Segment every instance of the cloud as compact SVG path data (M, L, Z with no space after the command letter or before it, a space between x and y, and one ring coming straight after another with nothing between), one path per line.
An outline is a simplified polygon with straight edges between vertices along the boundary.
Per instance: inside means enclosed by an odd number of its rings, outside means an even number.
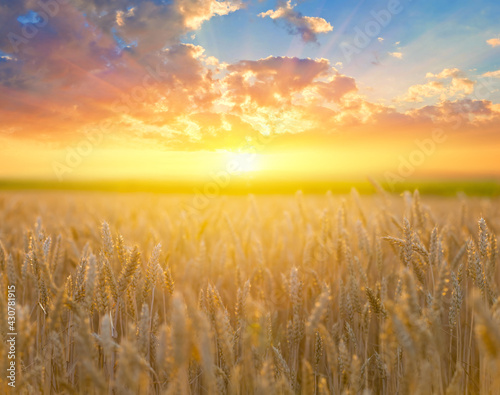
M337 103L347 94L352 92L356 92L358 89L354 78L349 77L344 75L336 74L327 82L323 82L319 81L315 83L316 92L320 95L320 97L329 102L333 102Z
M300 34L303 41L306 42L317 42L317 34L329 32L333 30L333 26L323 18L304 16L301 13L294 10L295 4L292 5L291 0L289 0L285 3L284 1L279 1L277 10L270 10L260 13L258 16L263 18L268 17L274 20L284 19L290 33L291 34Z
M445 125L452 125L456 128L473 125L480 125L485 123L490 123L493 121L500 122L500 113L491 102L486 100L460 99L453 101L446 100L435 105L425 106L421 108L408 111L407 115L411 116L418 124L429 123Z
M63 146L81 138L84 132L109 124L107 137L110 145L161 147L165 149L207 149L230 148L241 141L274 131L281 135L304 133L318 137L333 133L345 133L356 128L400 128L428 126L430 122L445 124L450 114L462 113L475 122L497 119L500 109L490 102L466 101L463 97L474 90L474 82L458 69L444 69L436 74L428 73L424 82L409 88L404 100L417 103L425 98L437 98L441 103L402 113L390 106L366 100L358 90L358 83L354 78L340 73L329 60L275 56L254 60L242 60L227 64L206 53L203 47L180 42L183 36L192 32L208 19L235 11L244 5L239 1L189 0L154 1L110 0L74 0L65 4L26 42L21 41L17 52L8 37L10 31L22 36L22 27L33 26L41 14L36 1L22 0L0 6L0 104L1 132L13 139L27 139ZM315 41L317 34L331 30L332 26L322 19L303 16L288 2L260 16L285 21L296 34L301 34L304 41Z
M419 84L413 85L409 87L406 95L402 99L403 101L416 102L422 102L424 97L431 97L436 96L442 93L445 88L442 82L435 81L431 81L425 84Z
M89 20L103 31L109 34L114 28L120 38L127 42L137 42L136 53L141 54L148 53L177 43L182 35L200 28L203 23L215 16L226 15L243 7L242 0L227 0L223 1L209 0L140 1L120 0L111 1L93 0L74 0L81 11L85 12Z
M402 59L403 58L403 54L400 52L388 52L389 55L393 57L398 59Z
M325 59L303 59L287 57L269 57L264 59L241 61L227 66L226 73L220 79L210 81L218 88L211 91L215 96L211 97L204 111L194 106L186 107L194 102L183 99L183 90L171 94L172 100L180 100L181 106L192 110L178 113L172 117L172 108L153 117L136 113L120 124L121 130L131 137L127 140L137 142L145 135L150 142L157 139L159 145L179 149L215 149L232 148L237 141L244 142L246 138L255 139L258 134L267 134L272 131L278 134L299 133L310 131L328 130L333 132L343 125L359 123L361 114L366 120L369 116L369 103L362 103L355 106L352 99L347 99L357 92L357 85L353 78L341 74ZM183 55L191 54L186 60L173 62L189 67L189 57L196 57L199 62L206 63L201 50L194 46L184 46L181 51ZM197 82L190 77L196 72L189 72L187 76L190 85L182 84L183 89L189 91L203 85L203 81ZM333 110L324 106L332 104L346 111ZM152 120L159 127L156 132ZM176 74L175 69L167 74ZM192 67L200 67L195 62Z
M464 95L467 95L473 93L476 82L471 80L467 78L453 78L451 84L450 91L449 89L450 95L451 96L452 96L458 93L463 92Z
M327 77L331 70L329 62L325 59L303 59L287 57L270 57L254 61L241 61L227 67L228 74L224 81L231 101L236 105L240 105L250 100L260 106L278 106L292 103L293 95L312 85L319 77Z
M158 69L158 89L164 100L164 104L170 112L179 113L188 113L191 111L202 111L211 106L212 102L219 96L215 89L215 82L211 71L205 66L207 59L204 53L204 48L191 44L177 44L162 51L159 56L160 63ZM211 62L218 61L214 58L209 58Z
M491 38L486 41L490 46L495 47L500 46L500 38Z
M500 70L496 70L496 71L487 72L482 75L482 76L487 77L500 78Z
M418 84L410 86L406 94L397 99L401 101L414 102L422 102L423 98L427 98L437 96L442 100L455 96L461 97L473 93L474 89L476 83L465 76L467 75L457 68L447 68L436 74L429 72L426 75L426 79L435 79L423 84ZM450 80L445 83L440 80Z
M0 6L0 116L6 128L16 127L16 136L32 134L58 139L74 136L83 128L106 119L119 123L123 117L150 118L151 123L170 122L181 113L206 110L219 95L212 76L214 71L207 68L206 63L218 68L218 59L205 56L203 48L179 42L182 35L198 27L205 21L215 16L228 14L242 7L242 1L188 0L160 1L117 0L113 1L90 0L55 3L59 6L48 13L39 1L21 0ZM24 32L25 28L35 32L26 38ZM17 40L12 40L12 34L16 34ZM39 23L44 14L44 24Z
M464 73L460 70L457 68L447 68L437 74L432 74L434 73L429 72L426 74L426 78L435 78L439 79L454 78L460 77L464 75Z
M197 1L188 0L178 1L179 13L185 17L185 24L188 29L195 30L199 29L204 22L209 20L215 16L222 16L227 15L240 9L243 7L242 1L236 0L238 1L230 0L226 1L210 0Z

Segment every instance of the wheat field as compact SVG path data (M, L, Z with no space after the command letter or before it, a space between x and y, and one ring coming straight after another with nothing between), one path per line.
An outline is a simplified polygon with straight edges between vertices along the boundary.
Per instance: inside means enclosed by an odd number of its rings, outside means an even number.
M377 195L361 196L354 190L349 195L217 196L203 210L193 210L191 195L175 195L50 192L3 192L0 196L0 312L0 329L4 338L9 331L7 318L8 290L15 284L16 316L16 387L11 389L6 378L8 343L0 344L0 392L42 394L488 394L500 393L500 304L496 230L500 227L499 199L420 196L417 191L397 196L380 191Z

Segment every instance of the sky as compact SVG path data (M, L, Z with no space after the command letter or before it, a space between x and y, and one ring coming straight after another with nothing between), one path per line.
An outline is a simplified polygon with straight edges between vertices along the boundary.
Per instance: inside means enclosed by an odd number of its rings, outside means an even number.
M494 0L465 1L393 0L386 1L278 0L0 0L0 179L46 179L55 180L127 178L185 179L224 173L237 176L325 179L373 176L394 182L415 178L500 178L500 29L500 5Z

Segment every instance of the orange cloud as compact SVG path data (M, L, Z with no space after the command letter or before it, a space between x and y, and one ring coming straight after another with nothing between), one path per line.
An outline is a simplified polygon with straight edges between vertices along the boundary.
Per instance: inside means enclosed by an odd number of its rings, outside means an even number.
M428 73L424 83L409 87L404 100L414 102L435 97L440 103L407 112L379 103L371 103L360 93L356 79L340 73L327 59L306 59L273 56L256 60L242 60L229 65L207 55L201 46L180 43L180 37L213 16L231 12L242 6L240 1L178 0L168 3L139 1L134 8L127 8L128 1L117 0L112 3L90 0L65 7L31 41L14 52L5 33L19 28L17 20L5 17L5 9L0 10L0 48L2 52L0 63L0 135L7 139L29 139L38 143L63 146L80 139L90 130L105 130L109 146L176 148L185 150L229 148L264 134L275 132L281 136L302 133L319 137L335 133L347 133L358 128L368 131L417 129L434 125L445 125L453 114L463 114L462 121L465 126L498 121L499 106L488 102L466 101L462 98L474 90L474 82L458 69L445 69L436 74ZM265 16L295 23L296 30L304 24L303 37L306 41L332 28L325 20L301 16L288 1ZM15 15L27 13L27 1L19 1L12 5Z
M500 78L500 70L495 70L497 71L487 72L482 75L485 77L487 77Z
M219 94L208 65L219 67L217 59L205 56L203 48L178 42L181 36L215 15L224 15L241 7L241 1L200 0L195 3L188 0L178 0L169 3L157 2L137 2L134 7L129 7L130 1L120 0L109 3L96 0L80 1L60 6L57 12L49 18L46 26L37 29L35 35L28 40L23 38L20 25L15 16L26 14L32 5L29 1L20 1L0 10L0 53L5 53L0 62L0 112L4 130L17 130L13 135L20 137L25 134L58 141L73 137L89 126L104 120L118 124L128 116L148 119L151 124L172 121L177 115L194 110L201 111L209 107ZM11 31L19 36L18 42L8 38Z
M358 89L355 80L352 78L344 75L336 74L327 82L319 81L315 83L316 91L319 95L324 100L338 103L345 95L352 92L356 92Z
M214 16L223 16L236 11L243 7L242 1L228 1L206 0L194 2L187 0L177 1L177 6L180 12L185 18L185 22L187 29L196 30L201 27L202 23L210 19Z
M241 61L227 67L229 74L225 79L225 83L230 94L231 100L235 105L241 105L248 99L260 106L278 106L284 103L290 104L294 94L300 92L313 84L315 80L321 77L327 77L331 70L329 63L326 59L315 60L284 57L270 57L254 61Z
M483 100L460 99L455 101L444 101L436 105L427 106L417 109L408 111L407 114L413 118L418 123L430 122L436 125L454 125L456 128L495 122L496 123L500 122L500 112L491 101Z
M493 47L495 47L500 46L500 38L491 38L493 39L488 39L486 42Z

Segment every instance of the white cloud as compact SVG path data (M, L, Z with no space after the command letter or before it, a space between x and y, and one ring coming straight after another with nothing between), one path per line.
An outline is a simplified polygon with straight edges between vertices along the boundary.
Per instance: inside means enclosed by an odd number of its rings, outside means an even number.
M466 77L466 75L459 68L447 68L436 74L429 72L426 75L426 79L449 80L447 83L440 81L429 81L424 84L419 84L410 86L407 92L407 94L400 98L401 101L416 102L422 102L424 98L438 96L442 100L455 96L460 98L472 93L474 90L475 82Z

